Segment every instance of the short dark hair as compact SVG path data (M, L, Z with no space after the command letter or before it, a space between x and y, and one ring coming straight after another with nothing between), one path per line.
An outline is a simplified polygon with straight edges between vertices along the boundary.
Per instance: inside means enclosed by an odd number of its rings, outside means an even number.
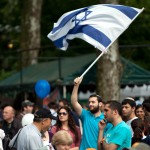
M102 102L103 101L101 97L102 96L100 96L96 94L93 94L89 96L89 98L96 97L97 97L98 102Z
M122 105L124 105L129 104L132 108L135 107L136 107L136 102L135 102L133 98L133 100L131 99L126 98L122 101Z
M135 140L137 142L141 141L142 137L143 137L142 133L144 130L144 123L142 119L138 118L136 119L135 119L131 122L131 126L134 133L133 140Z
M109 108L111 108L113 110L117 110L119 115L121 116L122 114L122 107L121 103L115 100L111 100L109 101L108 101L104 104L109 104Z
M58 104L55 102L50 102L48 105L49 108L52 109L57 109L58 108Z
M34 117L33 122L38 122L38 123L43 121L43 118L35 118Z
M142 108L143 111L144 108L142 104L138 104L136 107L136 110L140 108Z
M144 128L144 121L142 119L138 118L134 119L131 123L131 125L133 132L137 127L140 128L143 132Z
M144 100L143 105L142 103L143 107L147 110L146 111L150 112L150 100L148 99L149 100Z

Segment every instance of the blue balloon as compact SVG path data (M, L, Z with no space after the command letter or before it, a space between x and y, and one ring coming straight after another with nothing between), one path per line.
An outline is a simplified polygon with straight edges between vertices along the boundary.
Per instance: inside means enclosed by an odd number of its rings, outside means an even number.
M39 97L43 99L44 98L50 93L51 88L49 82L46 80L39 80L35 85L35 91L38 96Z

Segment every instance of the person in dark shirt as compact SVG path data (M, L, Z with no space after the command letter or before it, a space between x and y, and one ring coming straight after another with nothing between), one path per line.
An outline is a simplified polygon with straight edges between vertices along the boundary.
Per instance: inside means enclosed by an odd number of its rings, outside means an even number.
M144 120L144 125L145 129L144 133L145 131L146 138L141 140L143 141L142 142L147 144L150 145L150 116L146 116Z
M15 118L15 111L13 107L11 106L8 106L4 107L2 115L3 115L3 119L1 123L2 127L2 128L4 131L6 136L5 137L3 140L3 142L4 150L9 150L9 149L8 145L11 139L15 136L18 131L22 126L19 120Z

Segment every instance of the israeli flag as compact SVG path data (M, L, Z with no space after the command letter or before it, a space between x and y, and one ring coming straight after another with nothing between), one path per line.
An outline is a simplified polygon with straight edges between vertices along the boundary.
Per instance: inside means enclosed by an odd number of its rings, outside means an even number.
M137 8L120 5L106 4L98 4L100 5L95 5L83 8L68 12L61 16L57 23L55 23L53 28L52 31L48 34L48 38L52 40L57 48L58 48L62 50L67 50L70 39L71 40L75 38L79 38L83 40L84 40L92 45L102 51L106 51L111 44L125 31L132 22L144 9L137 9Z

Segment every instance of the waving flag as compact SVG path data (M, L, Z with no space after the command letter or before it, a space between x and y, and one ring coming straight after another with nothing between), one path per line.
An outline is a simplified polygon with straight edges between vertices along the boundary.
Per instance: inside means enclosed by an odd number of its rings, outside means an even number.
M79 38L84 40L89 43L103 52L106 51L109 46L125 31L132 22L143 10L144 9L139 9L131 7L121 5L105 4L98 4L100 5L95 5L83 8L68 12L61 16L57 23L54 24L54 28L52 30L48 35L48 38L52 40L57 48L64 50L68 48L69 41L75 38Z

